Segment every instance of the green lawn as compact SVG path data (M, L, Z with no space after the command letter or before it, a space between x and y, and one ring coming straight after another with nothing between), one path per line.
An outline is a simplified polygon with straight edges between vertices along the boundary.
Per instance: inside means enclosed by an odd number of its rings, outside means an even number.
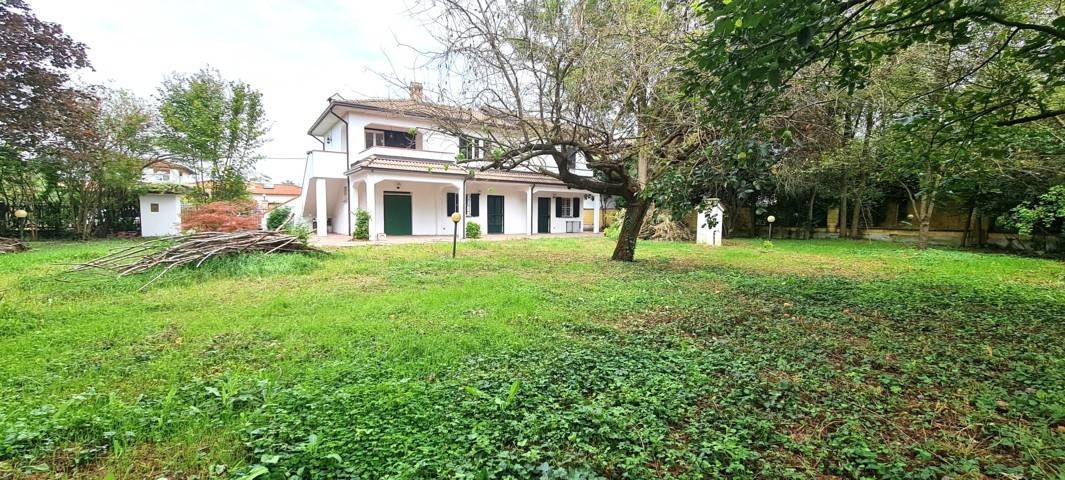
M921 252L893 244L827 241L779 241L768 251L757 241L735 241L718 250L677 243L640 243L635 264L608 262L609 240L584 238L462 244L458 260L449 259L450 244L350 248L326 257L254 256L214 262L202 270L178 272L138 294L147 277L119 279L87 274L73 279L57 275L69 263L92 258L124 243L36 243L33 251L0 258L0 477L161 478L410 478L703 478L707 477L1060 478L1065 475L1065 263L1009 256L938 250Z

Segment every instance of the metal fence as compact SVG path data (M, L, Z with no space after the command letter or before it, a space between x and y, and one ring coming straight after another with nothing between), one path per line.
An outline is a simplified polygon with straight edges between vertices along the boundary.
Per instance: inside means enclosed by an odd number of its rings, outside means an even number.
M77 209L74 204L41 202L28 205L11 205L0 202L0 236L11 237L18 236L20 229L20 221L15 216L15 210L23 209L30 213L25 220L25 230L27 238L67 238L75 235L74 222L77 217ZM138 232L140 228L140 214L138 201L136 197L113 202L111 206L97 209L92 225L93 236L100 237L126 232Z

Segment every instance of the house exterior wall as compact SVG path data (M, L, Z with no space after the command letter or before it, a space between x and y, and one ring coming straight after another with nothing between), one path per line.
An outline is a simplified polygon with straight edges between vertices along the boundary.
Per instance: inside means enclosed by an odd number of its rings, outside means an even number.
M146 237L152 237L174 235L180 234L181 228L181 196L174 194L147 194L139 196L141 223L141 236ZM150 207L154 204L158 206L158 212L152 212Z
M384 218L384 196L386 191L393 192L409 192L411 197L412 220L412 235L446 235L452 232L452 223L446 212L445 194L449 191L458 193L458 189L451 185L405 181L384 180L377 184L375 199L376 211L371 213L378 232L383 232Z
M538 198L551 198L550 215L550 233L575 233L584 231L584 225L583 210L579 207L575 217L560 217L556 216L556 200L559 198L582 198L585 192L579 191L543 191L537 190L534 195L532 216L533 220L533 232L537 231L537 223L539 215L539 205ZM580 225L575 225L576 230L570 231L568 224L570 222L575 222ZM584 202L579 202L579 205Z
M502 183L498 182L467 182L466 195L479 194L479 217L465 217L467 223L476 223L480 225L482 235L488 235L487 225L488 219L488 195L500 195L504 197L503 228L503 234L523 234L528 233L529 221L527 206L527 195L531 185Z

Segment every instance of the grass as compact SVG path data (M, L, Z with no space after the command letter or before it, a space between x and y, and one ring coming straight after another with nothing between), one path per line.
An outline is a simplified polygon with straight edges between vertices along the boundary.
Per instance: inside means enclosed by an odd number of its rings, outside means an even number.
M91 258L124 243L37 243L31 252L0 258L0 477L133 478L699 478L711 477L1062 478L1065 465L1065 263L949 250L923 251L886 243L777 241L769 250L756 241L735 241L718 250L677 243L640 243L635 264L608 262L609 241L587 238L465 243L454 261L446 244L351 248L327 257L255 255L212 262L202 269L177 272L138 294L146 278L62 277L63 264Z

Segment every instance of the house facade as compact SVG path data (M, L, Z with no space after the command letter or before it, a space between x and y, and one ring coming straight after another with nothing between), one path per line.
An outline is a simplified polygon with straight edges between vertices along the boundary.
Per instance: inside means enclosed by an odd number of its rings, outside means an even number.
M461 151L476 148L477 140L472 137L459 138L439 132L427 113L419 84L411 84L410 98L349 100L334 96L307 132L320 142L322 148L308 152L301 196L293 203L294 210L313 226L317 235L337 234L350 236L354 229L357 210L364 210L370 214L369 232L371 241L394 236L451 235L454 225L449 216L455 211L463 214L458 233L464 236L466 223L479 223L482 235L509 234L523 235L577 233L589 230L597 232L600 222L601 196L587 191L570 188L552 177L529 171L482 170L469 168L457 163ZM584 213L586 206L592 206L591 225L587 224Z

